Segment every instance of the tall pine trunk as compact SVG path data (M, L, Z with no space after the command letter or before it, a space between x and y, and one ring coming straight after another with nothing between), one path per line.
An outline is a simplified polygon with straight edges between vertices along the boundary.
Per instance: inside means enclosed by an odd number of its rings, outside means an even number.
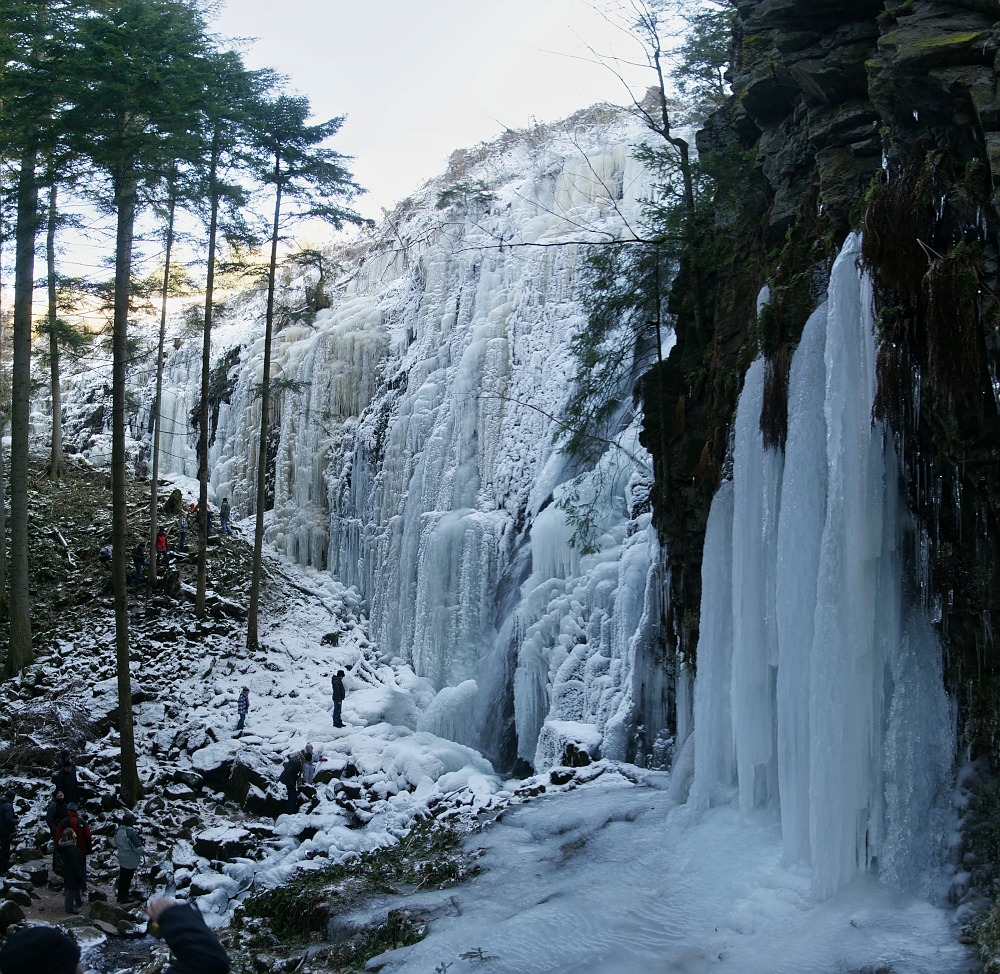
M54 174L50 173L51 183L49 191L48 220L46 239L50 374L50 389L52 412L51 444L48 474L52 479L61 479L65 474L65 460L63 451L61 427L62 417L60 371L60 350L57 332L57 284L55 262L55 241L57 210L57 187Z
M198 567L196 597L196 616L200 619L205 617L207 581L208 500L209 407L211 360L211 338L214 292L214 273L218 227L218 214L220 198L217 176L220 138L220 130L216 128L213 136L209 178L211 201L203 341L200 412L199 417L199 513Z
M263 371L261 386L261 419L258 452L256 495L256 512L252 575L247 634L247 649L254 650L259 644L258 624L260 592L262 569L262 549L263 545L269 422L270 368L276 270L276 258L280 224L280 214L282 191L280 159L276 157L275 170L276 194L268 278Z
M112 395L112 450L111 473L112 495L112 570L115 612L121 773L121 795L125 804L131 807L139 797L140 787L137 770L130 682L130 657L127 594L127 561L129 553L127 515L125 435L126 379L127 365L127 328L129 309L132 247L137 200L137 180L131 172L117 179L117 228L114 305Z
M16 674L34 659L30 611L28 512L29 427L32 301L38 194L36 175L36 152L33 147L22 153L17 190L17 208L12 386L10 480L11 492L10 623L10 641L3 671L9 676Z
M165 244L165 262L161 298L161 309L156 366L156 381L153 411L154 418L151 469L149 549L150 553L150 578L153 590L155 590L157 571L155 551L158 526L158 497L159 459L161 424L161 405L164 351L170 267L174 229L176 198L171 194L169 203Z

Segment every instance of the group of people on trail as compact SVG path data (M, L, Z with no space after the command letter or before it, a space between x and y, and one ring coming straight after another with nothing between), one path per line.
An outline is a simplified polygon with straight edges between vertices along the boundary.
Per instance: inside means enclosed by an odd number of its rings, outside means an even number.
M77 914L87 894L88 882L87 858L93 850L93 835L89 821L81 809L82 797L75 764L68 751L61 752L60 767L52 777L55 793L46 808L45 819L53 845L52 870L63 878L64 908L67 913ZM131 883L144 855L144 840L135 828L136 819L133 813L126 811L115 834L114 841L119 867L116 896L118 904L132 902ZM10 847L18 822L14 807L14 794L8 791L0 805L0 872L6 871L10 863Z
M316 768L316 762L312 743L307 743L303 749L289 756L283 766L279 781L286 789L286 810L292 814L297 812L300 800L299 795L300 782L311 787L314 783ZM346 675L344 670L339 670L331 677L333 708L333 723L336 728L346 727L342 719L342 706L346 696L344 681ZM235 728L238 733L244 729L250 707L249 694L249 687L243 686L237 700L237 708L238 720Z
M163 938L174 955L173 961L165 970L164 974L228 974L231 964L229 956L222 944L210 929L195 906L168 898L150 900L146 907L150 932ZM0 974L82 974L81 950L77 940L55 927L44 925L34 925L14 932L7 937L0 949Z
M167 529L164 525L158 528L155 540L155 554L157 570L167 569L174 555L187 553L187 537L192 524L197 525L200 508L197 502L192 502L188 510L182 509L176 520L177 542L175 550L171 551ZM134 585L139 588L143 584L148 566L147 547L145 540L139 540L132 550L132 559L134 571ZM220 534L231 535L230 520L231 504L226 496L222 501L219 511L220 523ZM109 543L100 549L99 558L102 564L110 565L112 557L112 548ZM212 524L213 512L209 506L207 513L208 534L212 535Z

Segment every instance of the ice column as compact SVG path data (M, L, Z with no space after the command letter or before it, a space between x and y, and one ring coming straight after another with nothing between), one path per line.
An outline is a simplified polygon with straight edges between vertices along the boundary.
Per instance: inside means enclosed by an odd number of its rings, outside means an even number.
M723 800L736 787L743 810L779 801L786 859L812 864L814 893L826 897L863 870L877 868L890 883L912 887L941 844L943 805L954 746L949 706L942 684L939 647L928 620L909 596L899 555L899 537L914 527L900 507L896 460L880 426L872 422L875 353L869 281L856 268L860 240L851 236L833 268L828 300L808 321L789 375L789 420L783 465L778 451L763 451L759 428L764 366L760 361L749 369L737 416L733 482L720 489L710 513L703 564L702 628L695 693L696 760L689 800L696 809Z

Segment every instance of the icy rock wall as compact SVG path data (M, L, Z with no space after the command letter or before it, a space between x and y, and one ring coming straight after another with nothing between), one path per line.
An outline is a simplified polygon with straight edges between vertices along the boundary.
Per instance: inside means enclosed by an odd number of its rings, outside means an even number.
M283 387L275 405L275 501L266 536L281 553L357 588L369 610L372 634L385 654L402 658L444 694L422 717L421 727L497 753L499 735L517 733L516 755L545 766L558 762L567 727L598 726L608 753L619 758L653 744L627 738L632 715L652 740L666 722L665 675L639 672L654 651L658 599L648 509L648 465L629 412L632 376L622 382L624 450L613 448L594 477L580 482L599 527L585 557L574 546L575 526L561 505L567 481L581 473L553 445L553 433L575 369L568 344L585 322L580 290L584 240L603 241L626 234L651 186L630 149L642 136L634 120L609 115L502 140L502 144L455 155L450 175L426 187L396 213L377 241L352 258L329 308L308 325L291 325L274 335L274 375ZM260 299L248 299L217 323L216 347L242 346L233 395L222 407L210 461L213 497L230 496L237 515L249 514L258 449L259 405L254 397L262 360ZM180 358L171 367L171 410L189 409L194 378ZM443 210L436 207L438 191L456 185L489 188L459 197ZM174 470L193 476L192 443L168 445L169 455L185 458ZM563 730L538 754L538 740L550 716Z
M744 811L760 806L779 807L786 859L811 864L815 893L826 897L865 869L875 867L894 884L912 888L940 845L944 832L943 805L954 748L953 724L940 670L940 649L929 622L901 581L913 567L903 556L914 529L899 502L897 467L890 442L872 418L875 360L869 280L856 269L860 240L852 235L835 264L827 301L810 318L792 363L789 382L789 424L784 456L764 448L758 424L765 368L759 361L748 371L737 418L733 481L720 489L710 513L703 571L702 626L694 700L696 759L689 802L698 809L737 798Z

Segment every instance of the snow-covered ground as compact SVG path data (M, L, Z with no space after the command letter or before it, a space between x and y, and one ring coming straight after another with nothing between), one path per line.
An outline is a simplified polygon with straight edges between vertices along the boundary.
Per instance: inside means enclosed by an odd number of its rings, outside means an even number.
M451 974L484 968L499 974L585 971L607 973L724 971L757 974L891 970L895 974L968 971L971 965L950 909L886 888L873 876L862 876L825 901L812 898L809 869L784 866L778 814L759 810L744 816L731 804L698 815L675 799L669 775L605 761L577 771L569 784L552 785L549 773L527 781L502 781L476 752L415 729L433 691L405 665L371 664L362 627L345 627L340 647L322 646L319 635L336 628L331 609L350 617L350 592L338 591L322 573L304 573L287 564L283 570L300 585L324 594L324 602L304 597L265 625L262 639L271 650L267 668L247 667L252 706L244 736L221 733L235 722L235 701L242 675L191 715L221 730L219 742L210 748L268 754L273 762L309 741L329 765L355 764L369 783L387 789L364 828L347 828L339 808L324 801L314 812L279 817L274 828L281 837L254 868L258 883L277 883L308 861L335 861L391 841L433 802L462 789L469 812L479 806L492 824L469 837L469 846L485 848L482 875L454 889L410 895L402 905L431 915L428 937L418 944L380 957L384 971L431 972L444 963ZM340 666L349 671L344 731L332 728L328 676ZM249 864L235 864L226 872L246 882ZM295 838L308 826L319 830L304 842ZM207 751L194 753L195 765L210 757ZM216 893L200 900L209 911ZM544 794L530 795L539 783L547 786Z

